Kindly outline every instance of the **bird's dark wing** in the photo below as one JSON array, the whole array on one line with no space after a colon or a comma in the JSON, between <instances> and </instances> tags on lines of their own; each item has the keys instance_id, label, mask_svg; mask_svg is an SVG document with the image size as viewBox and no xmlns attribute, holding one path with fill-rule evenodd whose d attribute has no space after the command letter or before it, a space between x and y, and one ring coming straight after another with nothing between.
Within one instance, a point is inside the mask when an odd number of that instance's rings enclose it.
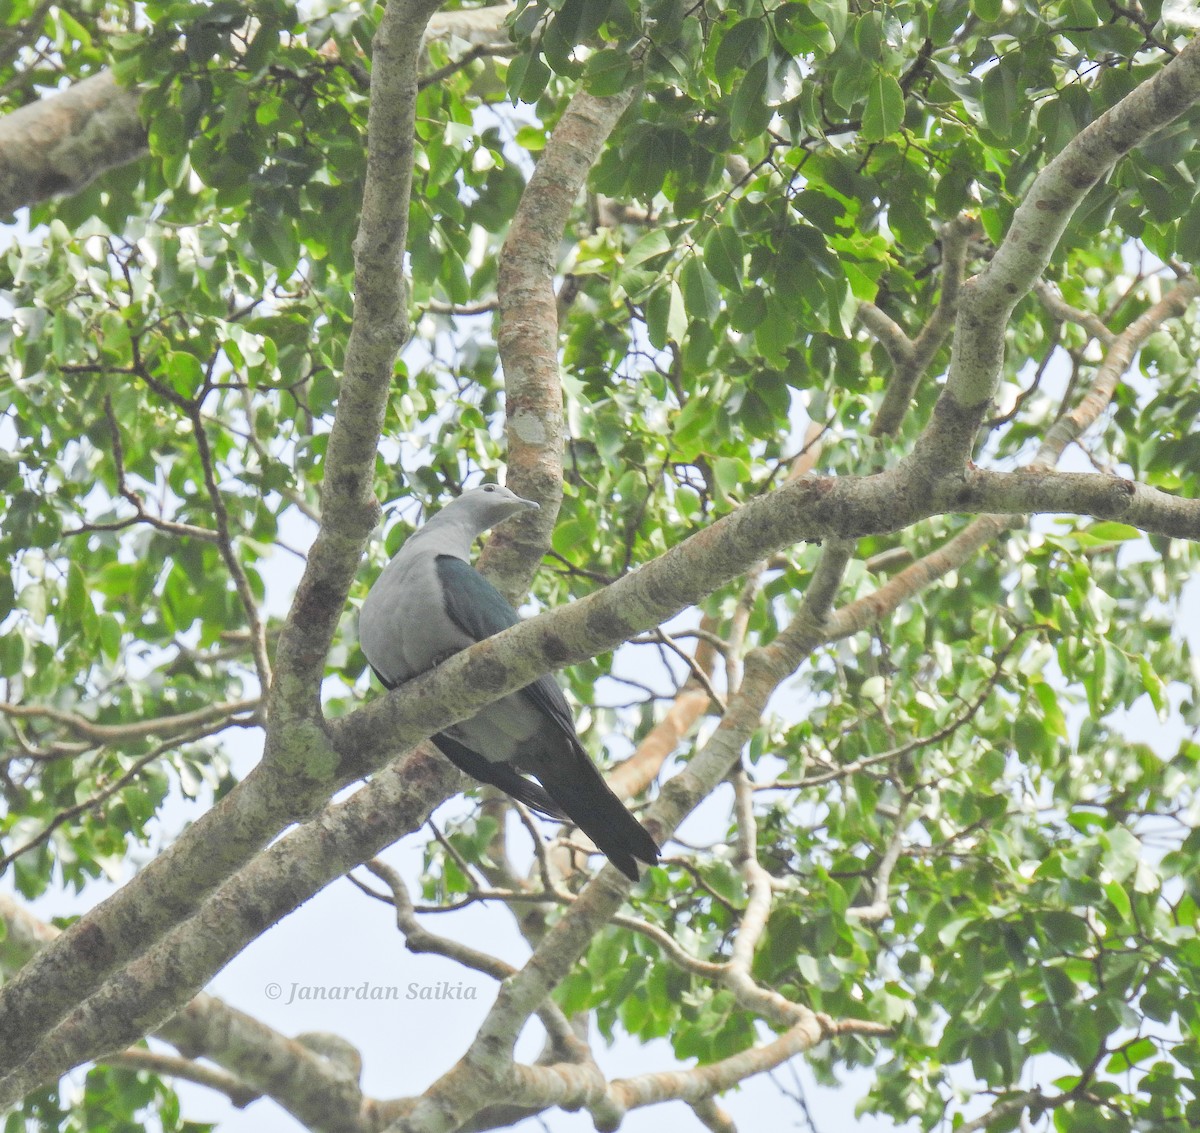
<instances>
[{"instance_id":1,"label":"bird's dark wing","mask_svg":"<svg viewBox=\"0 0 1200 1133\"><path fill-rule=\"evenodd\" d=\"M563 822L569 821L568 816L541 786L520 774L512 764L505 762L492 762L456 741L445 733L438 733L431 738L442 753L462 771L479 781L496 787L521 803L553 820Z\"/></svg>"},{"instance_id":2,"label":"bird's dark wing","mask_svg":"<svg viewBox=\"0 0 1200 1133\"><path fill-rule=\"evenodd\" d=\"M520 617L502 594L477 572L470 564L451 556L438 556L436 565L448 616L463 632L480 641L519 623ZM521 691L561 732L572 740L577 739L574 721L564 695L553 675L544 674Z\"/></svg>"},{"instance_id":3,"label":"bird's dark wing","mask_svg":"<svg viewBox=\"0 0 1200 1133\"><path fill-rule=\"evenodd\" d=\"M479 781L496 787L523 804L553 820L567 822L570 818L540 785L523 776L509 763L492 763L442 732L431 737L436 747L463 772ZM386 680L372 668L381 685L389 690L397 686Z\"/></svg>"},{"instance_id":4,"label":"bird's dark wing","mask_svg":"<svg viewBox=\"0 0 1200 1133\"><path fill-rule=\"evenodd\" d=\"M478 641L482 640L517 624L521 619L505 597L468 563L451 555L437 555L435 562L436 570L443 593L447 613L461 630Z\"/></svg>"},{"instance_id":5,"label":"bird's dark wing","mask_svg":"<svg viewBox=\"0 0 1200 1133\"><path fill-rule=\"evenodd\" d=\"M612 792L580 742L566 698L552 675L547 673L520 691L543 718L553 724L553 731L532 738L515 761L536 776L558 808L583 830L623 873L636 882L638 875L634 858L655 865L660 851L652 838ZM478 641L518 624L519 617L508 601L467 562L450 556L440 556L435 560L446 612L459 629ZM461 753L466 753L493 774L503 763L492 763L458 744ZM447 751L460 767L484 781L496 782L465 765Z\"/></svg>"}]
</instances>

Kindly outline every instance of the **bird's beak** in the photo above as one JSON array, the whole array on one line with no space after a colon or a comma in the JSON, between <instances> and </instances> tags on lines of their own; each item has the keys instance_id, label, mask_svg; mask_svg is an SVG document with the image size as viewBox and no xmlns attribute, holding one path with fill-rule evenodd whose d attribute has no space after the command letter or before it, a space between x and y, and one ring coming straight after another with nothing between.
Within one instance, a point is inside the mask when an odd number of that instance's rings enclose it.
<instances>
[{"instance_id":1,"label":"bird's beak","mask_svg":"<svg viewBox=\"0 0 1200 1133\"><path fill-rule=\"evenodd\" d=\"M518 499L525 509L530 510L540 510L540 505L535 501L530 500L518 497Z\"/></svg>"}]
</instances>

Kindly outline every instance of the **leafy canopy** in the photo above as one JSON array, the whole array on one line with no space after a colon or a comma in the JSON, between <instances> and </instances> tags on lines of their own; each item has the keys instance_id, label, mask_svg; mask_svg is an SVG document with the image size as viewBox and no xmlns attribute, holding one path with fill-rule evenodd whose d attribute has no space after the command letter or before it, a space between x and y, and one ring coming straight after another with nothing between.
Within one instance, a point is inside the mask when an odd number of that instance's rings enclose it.
<instances>
[{"instance_id":1,"label":"leafy canopy","mask_svg":"<svg viewBox=\"0 0 1200 1133\"><path fill-rule=\"evenodd\" d=\"M516 52L466 54L461 40L431 38L419 102L408 256L417 336L398 362L376 472L378 497L431 503L504 463L504 387L491 320L500 247L534 165L573 92L637 93L594 167L563 244L560 337L567 429L565 497L536 599L558 606L647 561L785 477L815 422L821 471L853 476L896 464L928 419L950 351L945 339L893 429L874 428L896 365L859 313L868 302L914 339L935 315L946 273L938 237L965 210L974 220L966 270L983 267L1037 173L1079 131L1163 66L1174 36L1155 2L967 3L564 1L518 4L511 22ZM0 260L0 491L3 495L0 684L13 711L4 716L2 852L35 843L10 866L25 897L120 870L170 791L223 793L231 785L224 728L250 723L257 686L246 621L286 543L311 531L353 310L353 247L362 185L374 4L184 3L37 5L11 5L10 27L37 18L30 49L5 56L3 95L10 110L104 68L140 88L149 149L69 198L34 204ZM826 1078L854 1064L877 1067L869 1108L934 1129L964 1081L999 1095L1037 1083L1032 1112L1066 1133L1200 1126L1200 959L1196 931L1200 878L1196 672L1178 613L1197 549L1115 524L1071 519L1012 526L946 577L864 629L816 651L784 689L745 755L757 792L759 858L779 883L753 976L818 1012L891 1024L890 1038L827 1043L811 1057ZM1064 303L1120 335L1164 293L1172 265L1200 258L1195 113L1132 150L1074 216L1046 275ZM608 930L557 992L567 1011L594 1011L602 1033L669 1039L679 1059L717 1060L756 1043L755 1014L633 932ZM1081 448L1092 463L1190 499L1200 491L1195 314L1156 326ZM1018 304L1007 331L1003 386L975 460L1005 470L1029 462L1054 421L1094 384L1106 339L1034 294ZM655 870L630 905L699 959L724 959L748 898L732 852L720 838L683 868ZM933 553L969 521L951 516L857 542L837 605L874 593L898 565ZM663 696L615 709L609 657L567 674L593 749L615 732L635 744L652 728ZM768 566L747 621L745 645L768 644L792 618L823 550L802 545ZM368 686L350 619L328 660L329 713L347 712ZM470 887L459 860L430 845L425 898L452 902ZM451 832L460 860L485 861L493 828L486 818ZM855 919L893 843L887 918ZM742 584L714 590L700 611L727 635ZM130 1082L97 1071L87 1089L119 1096ZM227 706L185 727L170 720ZM990 1128L1016 1128L1017 1109Z\"/></svg>"}]
</instances>

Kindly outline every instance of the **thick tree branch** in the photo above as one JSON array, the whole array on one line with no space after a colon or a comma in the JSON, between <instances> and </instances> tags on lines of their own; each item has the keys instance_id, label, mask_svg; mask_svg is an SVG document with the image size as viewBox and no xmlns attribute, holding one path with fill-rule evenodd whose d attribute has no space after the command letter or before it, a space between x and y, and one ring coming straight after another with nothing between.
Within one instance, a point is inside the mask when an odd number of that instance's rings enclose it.
<instances>
[{"instance_id":1,"label":"thick tree branch","mask_svg":"<svg viewBox=\"0 0 1200 1133\"><path fill-rule=\"evenodd\" d=\"M80 81L63 92L20 108L0 119L0 213L7 215L24 206L43 201L53 196L78 192L103 172L136 159L145 152L146 133L138 115L138 93L118 87L110 72L105 72Z\"/></svg>"},{"instance_id":2,"label":"thick tree branch","mask_svg":"<svg viewBox=\"0 0 1200 1133\"><path fill-rule=\"evenodd\" d=\"M338 406L327 449L321 500L322 526L312 548L277 647L279 677L271 695L269 713L280 725L268 732L264 761L283 760L302 775L319 769L304 766L309 757L321 761L312 747L311 730L320 723L319 692L325 658L367 538L381 514L374 493L375 458L396 356L409 334L406 287L402 263L408 232L408 208L411 193L417 75L423 33L440 0L407 0L386 6L373 41L367 169L359 228L355 241L355 311L338 398Z\"/></svg>"},{"instance_id":3,"label":"thick tree branch","mask_svg":"<svg viewBox=\"0 0 1200 1133\"><path fill-rule=\"evenodd\" d=\"M691 1103L691 1108L694 1114L703 1127L713 1133L737 1133L737 1127L731 1116L716 1103L711 1097Z\"/></svg>"},{"instance_id":4,"label":"thick tree branch","mask_svg":"<svg viewBox=\"0 0 1200 1133\"><path fill-rule=\"evenodd\" d=\"M1122 522L1148 533L1195 541L1200 540L1200 501L1174 496L1119 477L1100 474L1086 474L1031 470L1005 474L975 469L968 474L957 497L958 504L963 511L1015 515L1029 513L1081 515Z\"/></svg>"},{"instance_id":5,"label":"thick tree branch","mask_svg":"<svg viewBox=\"0 0 1200 1133\"><path fill-rule=\"evenodd\" d=\"M984 271L963 286L948 378L932 417L907 462L934 480L964 465L971 453L976 433L997 389L1003 366L1005 329L1014 306L1030 290L1046 268L1072 215L1090 190L1124 154L1185 112L1200 96L1200 40L1193 40L1160 71L1127 95L1078 134L1042 169L1015 213L1008 233Z\"/></svg>"},{"instance_id":6,"label":"thick tree branch","mask_svg":"<svg viewBox=\"0 0 1200 1133\"><path fill-rule=\"evenodd\" d=\"M941 293L933 314L915 340L908 339L901 329L872 305L864 305L859 309L864 322L885 346L892 358L893 370L884 397L870 431L873 436L892 436L898 429L913 400L914 391L941 346L952 329L957 312L969 238L978 229L978 222L972 214L962 213L943 227L940 236L942 259Z\"/></svg>"},{"instance_id":7,"label":"thick tree branch","mask_svg":"<svg viewBox=\"0 0 1200 1133\"><path fill-rule=\"evenodd\" d=\"M632 91L601 99L582 91L576 93L553 131L514 216L500 256L498 290L500 318L497 340L505 377L509 487L542 504L540 509L493 535L480 564L511 597L527 590L535 565L548 545L562 499L563 400L558 361L558 318L553 283L561 243L570 212L602 147L632 98Z\"/></svg>"},{"instance_id":8,"label":"thick tree branch","mask_svg":"<svg viewBox=\"0 0 1200 1133\"><path fill-rule=\"evenodd\" d=\"M369 1127L358 1117L361 1100L356 1082L301 1042L288 1038L210 995L198 995L153 1033L188 1055L188 1059L176 1059L133 1048L104 1058L111 1065L136 1065L164 1074L182 1076L226 1093L236 1105L245 1105L259 1096L268 1095L312 1130L358 1133ZM61 935L60 930L41 921L9 896L0 893L0 919L7 932L0 950L0 970L16 971ZM190 1060L206 1057L232 1073L226 1075Z\"/></svg>"},{"instance_id":9,"label":"thick tree branch","mask_svg":"<svg viewBox=\"0 0 1200 1133\"><path fill-rule=\"evenodd\" d=\"M371 1115L375 1103L363 1096L353 1062L358 1053L347 1045L354 1057L349 1060L329 1058L315 1043L310 1044L303 1035L292 1039L207 994L198 994L153 1032L191 1057L204 1056L238 1077L240 1081L276 1102L313 1133L366 1133L375 1127Z\"/></svg>"}]
</instances>

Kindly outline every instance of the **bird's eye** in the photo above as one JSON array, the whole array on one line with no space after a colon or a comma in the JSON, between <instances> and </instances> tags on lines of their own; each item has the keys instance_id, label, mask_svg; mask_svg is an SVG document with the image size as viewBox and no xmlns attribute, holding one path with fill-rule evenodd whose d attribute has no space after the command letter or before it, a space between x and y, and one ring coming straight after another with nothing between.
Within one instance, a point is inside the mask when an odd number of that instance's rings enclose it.
<instances>
[{"instance_id":1,"label":"bird's eye","mask_svg":"<svg viewBox=\"0 0 1200 1133\"><path fill-rule=\"evenodd\" d=\"M495 491L495 485L487 485L483 488L487 492L491 492Z\"/></svg>"}]
</instances>

